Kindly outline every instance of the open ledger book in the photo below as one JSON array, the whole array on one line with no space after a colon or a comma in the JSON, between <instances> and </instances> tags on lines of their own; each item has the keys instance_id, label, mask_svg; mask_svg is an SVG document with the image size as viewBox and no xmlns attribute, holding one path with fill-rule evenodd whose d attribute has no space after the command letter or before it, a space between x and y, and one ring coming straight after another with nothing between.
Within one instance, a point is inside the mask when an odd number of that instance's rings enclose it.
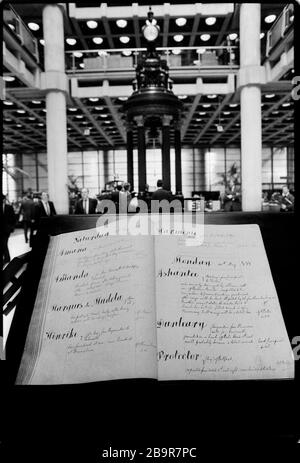
<instances>
[{"instance_id":1,"label":"open ledger book","mask_svg":"<svg viewBox=\"0 0 300 463\"><path fill-rule=\"evenodd\" d=\"M63 384L134 378L152 378L160 380L229 380L294 378L294 360L259 228L255 225L205 225L204 242L198 246L187 246L184 236L104 236L95 229L62 234L51 238L42 273L23 355L17 378L17 384Z\"/></svg>"}]
</instances>

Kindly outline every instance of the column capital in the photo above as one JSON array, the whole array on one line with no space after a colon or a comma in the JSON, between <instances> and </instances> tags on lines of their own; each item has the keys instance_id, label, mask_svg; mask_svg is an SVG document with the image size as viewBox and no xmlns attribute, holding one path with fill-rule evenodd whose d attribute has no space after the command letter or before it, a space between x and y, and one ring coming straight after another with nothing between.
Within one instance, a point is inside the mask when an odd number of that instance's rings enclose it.
<instances>
[{"instance_id":1,"label":"column capital","mask_svg":"<svg viewBox=\"0 0 300 463\"><path fill-rule=\"evenodd\" d=\"M165 126L170 126L171 122L173 118L173 116L169 115L163 115L162 118L162 125Z\"/></svg>"},{"instance_id":2,"label":"column capital","mask_svg":"<svg viewBox=\"0 0 300 463\"><path fill-rule=\"evenodd\" d=\"M259 86L266 83L266 71L264 66L256 65L258 66L246 66L239 69L237 77L237 88L238 88L250 85L255 85Z\"/></svg>"},{"instance_id":3,"label":"column capital","mask_svg":"<svg viewBox=\"0 0 300 463\"><path fill-rule=\"evenodd\" d=\"M67 76L64 72L58 71L47 71L41 73L41 87L43 90L50 91L61 91L66 93L67 95L69 92L68 78Z\"/></svg>"},{"instance_id":4,"label":"column capital","mask_svg":"<svg viewBox=\"0 0 300 463\"><path fill-rule=\"evenodd\" d=\"M135 116L134 119L138 127L143 127L144 125L144 116L140 115L141 116Z\"/></svg>"}]
</instances>

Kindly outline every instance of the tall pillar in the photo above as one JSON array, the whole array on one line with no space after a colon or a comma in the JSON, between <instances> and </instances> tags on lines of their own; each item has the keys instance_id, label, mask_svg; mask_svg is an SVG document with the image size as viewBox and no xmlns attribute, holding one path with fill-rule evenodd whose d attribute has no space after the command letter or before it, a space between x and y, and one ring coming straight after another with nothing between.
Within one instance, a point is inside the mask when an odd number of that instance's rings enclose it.
<instances>
[{"instance_id":1,"label":"tall pillar","mask_svg":"<svg viewBox=\"0 0 300 463\"><path fill-rule=\"evenodd\" d=\"M130 125L128 125L127 130L127 180L131 185L132 190L134 190L134 175L133 154L133 127Z\"/></svg>"},{"instance_id":2,"label":"tall pillar","mask_svg":"<svg viewBox=\"0 0 300 463\"><path fill-rule=\"evenodd\" d=\"M59 214L68 214L69 208L68 190L67 149L67 129L66 106L66 95L68 91L68 83L65 71L64 38L63 11L57 4L47 4L43 10L43 27L45 44L44 49L44 58L45 72L42 76L42 86L47 92L46 96L47 144L48 184L50 199L54 202L56 210Z\"/></svg>"},{"instance_id":3,"label":"tall pillar","mask_svg":"<svg viewBox=\"0 0 300 463\"><path fill-rule=\"evenodd\" d=\"M171 187L170 161L170 124L173 116L164 115L162 119L162 177L163 183L166 190L170 191Z\"/></svg>"},{"instance_id":4,"label":"tall pillar","mask_svg":"<svg viewBox=\"0 0 300 463\"><path fill-rule=\"evenodd\" d=\"M175 178L176 192L182 192L182 176L181 155L181 135L180 128L178 124L176 124L175 129L174 135L175 151Z\"/></svg>"},{"instance_id":5,"label":"tall pillar","mask_svg":"<svg viewBox=\"0 0 300 463\"><path fill-rule=\"evenodd\" d=\"M145 186L147 182L146 179L146 146L145 137L144 120L143 116L136 116L135 120L137 124L138 138L138 188L139 192L144 191Z\"/></svg>"},{"instance_id":6,"label":"tall pillar","mask_svg":"<svg viewBox=\"0 0 300 463\"><path fill-rule=\"evenodd\" d=\"M261 65L260 48L260 11L261 5L258 3L242 3L240 7L240 69L238 79L238 84L241 89L240 96L241 118L241 164L242 198L242 207L243 211L257 211L261 210L262 183L262 139L261 116L261 90L260 86L264 77Z\"/></svg>"}]
</instances>

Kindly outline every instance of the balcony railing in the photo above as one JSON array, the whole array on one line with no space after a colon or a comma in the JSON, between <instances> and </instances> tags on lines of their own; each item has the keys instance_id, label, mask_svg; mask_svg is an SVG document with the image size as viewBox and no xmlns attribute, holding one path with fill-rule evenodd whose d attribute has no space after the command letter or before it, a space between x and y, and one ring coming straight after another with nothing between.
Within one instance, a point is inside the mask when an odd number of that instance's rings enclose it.
<instances>
[{"instance_id":1,"label":"balcony railing","mask_svg":"<svg viewBox=\"0 0 300 463\"><path fill-rule=\"evenodd\" d=\"M221 67L228 67L234 69L239 66L239 51L237 46L203 46L201 47L158 47L157 49L161 54L162 58L166 59L168 65L171 70L186 67L196 69L213 69ZM130 48L126 49L109 49L87 50L66 51L66 68L68 72L72 73L101 72L116 70L122 70L133 71L142 57L146 50L145 48Z\"/></svg>"},{"instance_id":2,"label":"balcony railing","mask_svg":"<svg viewBox=\"0 0 300 463\"><path fill-rule=\"evenodd\" d=\"M24 47L35 59L37 63L39 63L39 59L38 44L37 40L32 34L25 24L19 16L9 4L8 8L4 8L3 15L4 25L6 25L7 29L13 37L17 38L22 47ZM5 40L5 34L4 37Z\"/></svg>"}]
</instances>

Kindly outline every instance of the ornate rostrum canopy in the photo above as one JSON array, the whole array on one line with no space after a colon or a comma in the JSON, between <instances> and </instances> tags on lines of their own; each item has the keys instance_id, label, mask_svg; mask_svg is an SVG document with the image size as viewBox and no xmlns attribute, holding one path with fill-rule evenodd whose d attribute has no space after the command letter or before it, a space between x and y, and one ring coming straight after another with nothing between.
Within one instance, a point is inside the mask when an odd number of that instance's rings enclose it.
<instances>
[{"instance_id":1,"label":"ornate rostrum canopy","mask_svg":"<svg viewBox=\"0 0 300 463\"><path fill-rule=\"evenodd\" d=\"M147 51L141 57L136 67L136 77L133 83L133 92L124 105L124 110L127 116L127 122L129 130L133 129L137 126L139 133L139 127L143 133L138 134L138 152L140 164L145 155L145 131L148 131L148 139L158 139L160 128L162 132L162 151L163 179L167 188L170 189L170 176L169 167L170 145L170 129L174 127L175 131L174 141L180 149L180 130L179 123L181 116L182 103L172 91L172 82L169 76L169 68L165 59L162 59L156 49L157 39L159 36L160 29L150 7L148 14L148 18L142 30L143 35L147 42ZM146 172L139 186L141 190L143 181L146 184Z\"/></svg>"}]
</instances>

